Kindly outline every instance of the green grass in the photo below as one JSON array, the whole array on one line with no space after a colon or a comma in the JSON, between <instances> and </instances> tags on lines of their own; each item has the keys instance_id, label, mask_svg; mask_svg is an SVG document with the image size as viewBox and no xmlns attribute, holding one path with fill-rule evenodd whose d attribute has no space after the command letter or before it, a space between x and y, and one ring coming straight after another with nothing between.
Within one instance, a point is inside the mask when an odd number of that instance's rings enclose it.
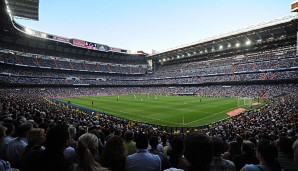
<instances>
[{"instance_id":1,"label":"green grass","mask_svg":"<svg viewBox=\"0 0 298 171\"><path fill-rule=\"evenodd\" d=\"M236 98L226 98L206 97L184 96L156 96L156 99L152 94L148 99L147 95L121 95L117 101L118 96L95 96L71 98L64 98L58 99L66 102L70 100L72 104L100 111L124 118L150 123L167 126L183 126L187 127L203 125L215 122L230 117L225 113L239 107ZM92 107L92 100L94 104ZM199 102L201 98L202 102Z\"/></svg>"}]
</instances>

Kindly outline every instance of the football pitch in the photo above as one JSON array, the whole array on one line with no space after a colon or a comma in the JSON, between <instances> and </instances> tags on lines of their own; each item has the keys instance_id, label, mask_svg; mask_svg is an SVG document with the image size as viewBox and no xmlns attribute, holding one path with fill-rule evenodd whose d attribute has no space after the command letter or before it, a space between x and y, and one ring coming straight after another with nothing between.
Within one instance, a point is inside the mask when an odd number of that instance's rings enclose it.
<instances>
[{"instance_id":1,"label":"football pitch","mask_svg":"<svg viewBox=\"0 0 298 171\"><path fill-rule=\"evenodd\" d=\"M204 125L211 123L230 117L230 116L225 113L234 109L238 108L238 98L226 98L208 97L186 96L144 95L139 94L137 95L129 94L131 95L109 96L94 96L70 98L60 98L56 100L69 101L73 104L83 107L110 114L116 116L136 121L166 126L181 127L188 127ZM252 108L249 106L240 106L244 108ZM244 105L240 100L240 104Z\"/></svg>"}]
</instances>

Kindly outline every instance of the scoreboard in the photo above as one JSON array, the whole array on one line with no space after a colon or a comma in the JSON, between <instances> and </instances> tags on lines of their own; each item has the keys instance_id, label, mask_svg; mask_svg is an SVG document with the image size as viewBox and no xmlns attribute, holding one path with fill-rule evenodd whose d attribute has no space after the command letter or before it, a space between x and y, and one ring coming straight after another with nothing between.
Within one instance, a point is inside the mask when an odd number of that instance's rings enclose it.
<instances>
[{"instance_id":1,"label":"scoreboard","mask_svg":"<svg viewBox=\"0 0 298 171\"><path fill-rule=\"evenodd\" d=\"M85 43L85 47L89 49L98 50L97 45L97 44L89 42L86 41Z\"/></svg>"}]
</instances>

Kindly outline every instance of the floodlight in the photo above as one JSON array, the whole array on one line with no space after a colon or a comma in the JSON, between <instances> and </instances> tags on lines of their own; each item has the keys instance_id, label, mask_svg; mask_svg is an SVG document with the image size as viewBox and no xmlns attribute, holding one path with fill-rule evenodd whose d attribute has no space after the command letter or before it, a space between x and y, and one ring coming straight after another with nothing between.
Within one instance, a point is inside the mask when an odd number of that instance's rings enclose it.
<instances>
[{"instance_id":1,"label":"floodlight","mask_svg":"<svg viewBox=\"0 0 298 171\"><path fill-rule=\"evenodd\" d=\"M163 57L163 61L166 61L165 57L164 59Z\"/></svg>"},{"instance_id":2,"label":"floodlight","mask_svg":"<svg viewBox=\"0 0 298 171\"><path fill-rule=\"evenodd\" d=\"M231 46L230 42L228 45L228 48L232 47Z\"/></svg>"},{"instance_id":3,"label":"floodlight","mask_svg":"<svg viewBox=\"0 0 298 171\"><path fill-rule=\"evenodd\" d=\"M46 38L48 36L44 33L43 33L40 35L44 38Z\"/></svg>"},{"instance_id":4,"label":"floodlight","mask_svg":"<svg viewBox=\"0 0 298 171\"><path fill-rule=\"evenodd\" d=\"M25 28L25 31L26 33L31 35L35 33L30 29L28 28Z\"/></svg>"},{"instance_id":5,"label":"floodlight","mask_svg":"<svg viewBox=\"0 0 298 171\"><path fill-rule=\"evenodd\" d=\"M193 53L194 54L196 54L195 50Z\"/></svg>"},{"instance_id":6,"label":"floodlight","mask_svg":"<svg viewBox=\"0 0 298 171\"><path fill-rule=\"evenodd\" d=\"M240 43L236 43L236 45L235 45L237 48L240 47Z\"/></svg>"},{"instance_id":7,"label":"floodlight","mask_svg":"<svg viewBox=\"0 0 298 171\"><path fill-rule=\"evenodd\" d=\"M220 44L219 49L222 50L223 48L222 44L221 46Z\"/></svg>"},{"instance_id":8,"label":"floodlight","mask_svg":"<svg viewBox=\"0 0 298 171\"><path fill-rule=\"evenodd\" d=\"M246 45L250 45L251 43L250 39L249 41L248 39L246 42Z\"/></svg>"}]
</instances>

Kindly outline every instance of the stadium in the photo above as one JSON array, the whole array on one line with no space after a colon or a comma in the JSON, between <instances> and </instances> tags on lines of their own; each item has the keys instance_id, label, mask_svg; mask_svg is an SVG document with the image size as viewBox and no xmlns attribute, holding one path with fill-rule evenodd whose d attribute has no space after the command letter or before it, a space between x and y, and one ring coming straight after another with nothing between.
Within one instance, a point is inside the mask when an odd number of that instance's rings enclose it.
<instances>
[{"instance_id":1,"label":"stadium","mask_svg":"<svg viewBox=\"0 0 298 171\"><path fill-rule=\"evenodd\" d=\"M81 136L89 132L96 132L101 146L102 157L99 163L104 167L114 170L130 170L127 166L128 158L124 159L125 169L122 161L114 166L103 161L115 160L103 158L110 137L117 136L124 138L117 141L126 141L126 132L135 133L134 141L138 141L137 135L146 134L149 138L158 137L164 153L169 159L167 167L161 161L160 168L166 169L172 167L184 170L191 168L205 168L191 163L184 167L172 161L179 157L165 152L165 147L179 136L184 137L188 133L198 132L209 137L220 137L227 146L232 142L241 143L245 141L258 142L268 138L271 142L288 141L287 157L279 160L280 166L285 170L298 170L298 130L297 85L298 79L297 36L298 16L296 12L298 2L291 3L292 15L279 18L175 48L149 54L142 51L133 51L104 44L47 33L42 30L32 30L18 23L15 17L38 21L39 15L39 0L1 0L0 36L0 124L8 128L12 124L15 128L30 123L36 129L48 130L58 125L68 125L73 141L79 141ZM0 158L9 161L12 167L22 170L34 170L29 163L33 162L27 156L25 164L18 158L7 155L10 148L8 144ZM233 161L234 170L239 170L244 166L226 156L227 160ZM185 160L191 161L187 153L184 147ZM77 147L69 145L73 152ZM73 157L70 163L75 163ZM285 159L289 164L284 164Z\"/></svg>"}]
</instances>

